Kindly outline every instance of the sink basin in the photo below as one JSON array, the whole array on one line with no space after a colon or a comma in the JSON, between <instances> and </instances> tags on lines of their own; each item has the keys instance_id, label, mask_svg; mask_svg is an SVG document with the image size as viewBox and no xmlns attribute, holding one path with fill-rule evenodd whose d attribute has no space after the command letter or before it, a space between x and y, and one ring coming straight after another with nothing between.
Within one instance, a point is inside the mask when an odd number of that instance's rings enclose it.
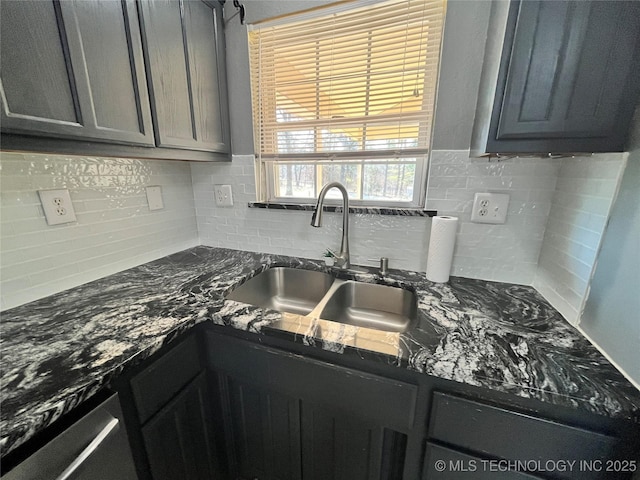
<instances>
[{"instance_id":1,"label":"sink basin","mask_svg":"<svg viewBox=\"0 0 640 480\"><path fill-rule=\"evenodd\" d=\"M414 293L403 289L389 286L334 279L326 273L282 267L275 267L259 274L228 294L226 298L264 308L342 323L362 327L390 332L405 332L413 327L417 318L417 301Z\"/></svg>"},{"instance_id":2,"label":"sink basin","mask_svg":"<svg viewBox=\"0 0 640 480\"><path fill-rule=\"evenodd\" d=\"M319 318L357 326L392 332L405 332L412 327L417 317L417 301L414 293L400 288L381 285L346 281L337 287L328 299L319 313Z\"/></svg>"},{"instance_id":3,"label":"sink basin","mask_svg":"<svg viewBox=\"0 0 640 480\"><path fill-rule=\"evenodd\" d=\"M303 315L307 315L315 308L325 295L333 283L333 279L330 275L320 272L281 267L274 267L254 277L230 293L226 298L233 300L279 311Z\"/></svg>"}]
</instances>

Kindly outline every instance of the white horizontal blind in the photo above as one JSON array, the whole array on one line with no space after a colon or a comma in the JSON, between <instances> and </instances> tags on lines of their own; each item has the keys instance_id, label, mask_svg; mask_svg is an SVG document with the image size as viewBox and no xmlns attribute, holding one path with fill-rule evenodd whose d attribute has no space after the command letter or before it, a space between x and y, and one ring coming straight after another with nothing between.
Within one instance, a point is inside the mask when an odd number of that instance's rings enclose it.
<instances>
[{"instance_id":1,"label":"white horizontal blind","mask_svg":"<svg viewBox=\"0 0 640 480\"><path fill-rule=\"evenodd\" d=\"M413 164L428 152L434 106L445 5L443 0L390 0L364 6L355 1L352 9L347 10L343 4L331 14L319 9L314 19L305 14L300 21L294 16L266 24L255 25L250 28L249 39L255 140L257 157L263 162L311 162L328 161L339 162L396 161L404 159Z\"/></svg>"}]
</instances>

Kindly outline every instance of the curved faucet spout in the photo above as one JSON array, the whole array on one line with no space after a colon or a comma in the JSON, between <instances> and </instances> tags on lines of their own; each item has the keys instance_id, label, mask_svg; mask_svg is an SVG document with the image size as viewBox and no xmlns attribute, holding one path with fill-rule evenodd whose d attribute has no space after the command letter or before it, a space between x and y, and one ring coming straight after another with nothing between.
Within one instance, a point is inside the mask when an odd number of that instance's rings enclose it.
<instances>
[{"instance_id":1,"label":"curved faucet spout","mask_svg":"<svg viewBox=\"0 0 640 480\"><path fill-rule=\"evenodd\" d=\"M348 233L349 229L349 218L348 220L349 208L348 193L344 185L338 182L332 182L323 186L319 194L316 205L311 221L311 226L319 228L322 224L322 217L324 200L328 191L332 188L336 188L341 192L343 199L343 230L342 241L340 249L340 253L334 256L335 260L335 266L346 269L350 267L350 259Z\"/></svg>"}]
</instances>

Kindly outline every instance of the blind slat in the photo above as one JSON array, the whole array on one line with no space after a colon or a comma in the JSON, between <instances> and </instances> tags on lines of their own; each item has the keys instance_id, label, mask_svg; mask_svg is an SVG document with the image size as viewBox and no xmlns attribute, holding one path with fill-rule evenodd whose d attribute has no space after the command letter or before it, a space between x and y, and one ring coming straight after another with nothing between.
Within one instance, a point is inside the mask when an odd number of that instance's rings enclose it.
<instances>
[{"instance_id":1,"label":"blind slat","mask_svg":"<svg viewBox=\"0 0 640 480\"><path fill-rule=\"evenodd\" d=\"M309 159L317 154L322 158L334 154L341 157L357 155L376 156L378 152L418 150L423 154L427 151L430 136L444 14L444 0L392 0L297 22L293 16L290 24L280 19L275 26L254 26L249 33L249 39L256 151L260 159L300 154Z\"/></svg>"}]
</instances>

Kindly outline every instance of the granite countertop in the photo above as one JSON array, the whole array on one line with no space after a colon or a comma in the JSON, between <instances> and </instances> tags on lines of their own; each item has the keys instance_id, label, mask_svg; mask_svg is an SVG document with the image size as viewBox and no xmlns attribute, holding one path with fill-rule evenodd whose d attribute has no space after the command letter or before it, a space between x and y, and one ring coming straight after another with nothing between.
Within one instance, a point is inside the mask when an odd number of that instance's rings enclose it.
<instances>
[{"instance_id":1,"label":"granite countertop","mask_svg":"<svg viewBox=\"0 0 640 480\"><path fill-rule=\"evenodd\" d=\"M327 271L324 262L283 256L207 247L196 247L1 313L0 329L1 378L0 452L3 456L104 387L109 385L124 369L137 364L198 323L208 322L266 335L284 335L292 341L372 361L380 361L434 376L607 416L640 421L640 393L607 360L531 287L452 277L448 284L431 284L421 273L393 270L383 277L366 273L354 275L357 280L400 286L414 291L418 299L418 328L403 334L383 332L268 310L224 299L225 293L273 265Z\"/></svg>"}]
</instances>

